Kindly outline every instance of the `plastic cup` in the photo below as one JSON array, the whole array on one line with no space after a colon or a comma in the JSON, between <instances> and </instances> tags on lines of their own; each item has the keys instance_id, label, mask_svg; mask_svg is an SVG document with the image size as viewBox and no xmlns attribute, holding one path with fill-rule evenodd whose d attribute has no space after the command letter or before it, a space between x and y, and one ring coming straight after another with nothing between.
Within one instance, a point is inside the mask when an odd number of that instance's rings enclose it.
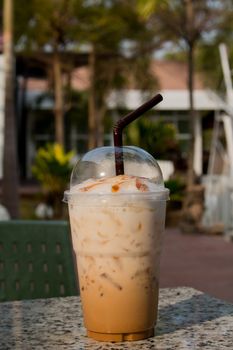
<instances>
[{"instance_id":1,"label":"plastic cup","mask_svg":"<svg viewBox=\"0 0 233 350\"><path fill-rule=\"evenodd\" d=\"M152 156L137 147L123 147L125 173L121 179L128 176L137 176L136 182L137 186L144 186L139 180L146 177L151 183L156 184L156 190L152 192L148 191L126 192L107 192L104 188L99 194L90 191L76 192L75 187L89 178L97 179L114 177L115 165L115 147L103 147L89 152L78 162L72 173L70 190L65 192L65 199L68 203L73 245L76 257L84 321L88 336L101 341L121 341L145 339L153 335L157 317L159 286L159 267L165 219L166 203L168 196L168 190L164 188L162 176L159 166Z\"/></svg>"}]
</instances>

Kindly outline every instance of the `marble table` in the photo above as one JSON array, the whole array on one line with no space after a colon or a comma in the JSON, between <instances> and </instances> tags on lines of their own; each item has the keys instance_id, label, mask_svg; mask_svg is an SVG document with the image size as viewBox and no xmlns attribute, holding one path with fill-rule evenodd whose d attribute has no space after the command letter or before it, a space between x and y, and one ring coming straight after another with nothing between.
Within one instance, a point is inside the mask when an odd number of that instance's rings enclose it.
<instances>
[{"instance_id":1,"label":"marble table","mask_svg":"<svg viewBox=\"0 0 233 350\"><path fill-rule=\"evenodd\" d=\"M233 304L211 297L191 288L177 288L173 289L160 289L159 318L154 337L143 341L120 343L101 343L87 338L82 321L80 302L79 297L54 298L0 303L0 350L32 350L36 349L41 350L82 350L87 349L100 350L133 349L138 350L157 349L155 350L191 349L218 350L233 349Z\"/></svg>"}]
</instances>

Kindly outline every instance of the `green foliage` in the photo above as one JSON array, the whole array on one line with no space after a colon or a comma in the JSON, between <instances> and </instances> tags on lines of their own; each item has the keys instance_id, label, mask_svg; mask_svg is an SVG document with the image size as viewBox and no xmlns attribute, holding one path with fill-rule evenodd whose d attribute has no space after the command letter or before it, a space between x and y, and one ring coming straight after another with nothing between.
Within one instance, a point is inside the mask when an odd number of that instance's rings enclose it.
<instances>
[{"instance_id":1,"label":"green foliage","mask_svg":"<svg viewBox=\"0 0 233 350\"><path fill-rule=\"evenodd\" d=\"M198 47L197 53L196 57L197 67L202 73L205 78L206 85L211 88L220 90L223 93L225 93L225 87L223 83L223 74L222 70L219 50L219 46L221 43L225 43L227 48L230 65L233 60L233 47L232 43L233 37L233 9L232 5L228 8L225 6L224 12L220 18L220 23L216 31L215 36L206 42L202 41Z\"/></svg>"},{"instance_id":2,"label":"green foliage","mask_svg":"<svg viewBox=\"0 0 233 350\"><path fill-rule=\"evenodd\" d=\"M23 50L34 51L45 47L45 45L50 45L54 48L59 49L67 44L71 41L71 36L74 26L77 28L77 21L75 21L74 9L80 4L80 1L72 0L31 0L30 2L23 0L15 3L15 17L17 20L15 23L15 28L16 40L18 40L21 45L20 49ZM25 6L22 6L22 1L25 2Z\"/></svg>"},{"instance_id":3,"label":"green foliage","mask_svg":"<svg viewBox=\"0 0 233 350\"><path fill-rule=\"evenodd\" d=\"M71 164L71 160L74 156L73 152L65 153L63 147L58 144L47 144L47 146L38 150L35 160L35 163L32 168L32 171L34 175L41 184L46 193L50 194L54 194L61 193L65 190L72 168Z\"/></svg>"},{"instance_id":4,"label":"green foliage","mask_svg":"<svg viewBox=\"0 0 233 350\"><path fill-rule=\"evenodd\" d=\"M204 79L205 84L209 87L213 89L219 89L226 88L221 83L223 78L222 77L222 71L219 52L218 45L219 44L215 43L214 44L202 45L198 48L196 57L197 59L197 69L201 72Z\"/></svg>"},{"instance_id":5,"label":"green foliage","mask_svg":"<svg viewBox=\"0 0 233 350\"><path fill-rule=\"evenodd\" d=\"M144 118L137 121L128 126L126 130L126 143L140 147L146 150L151 154L157 159L171 159L171 152L174 152L178 150L178 144L176 138L176 127L172 124L165 123L161 120L154 122L148 118Z\"/></svg>"},{"instance_id":6,"label":"green foliage","mask_svg":"<svg viewBox=\"0 0 233 350\"><path fill-rule=\"evenodd\" d=\"M141 17L148 18L153 13L155 12L159 3L159 0L137 0L137 8L138 12L143 16Z\"/></svg>"},{"instance_id":7,"label":"green foliage","mask_svg":"<svg viewBox=\"0 0 233 350\"><path fill-rule=\"evenodd\" d=\"M182 201L184 195L185 187L185 182L180 178L178 177L167 180L165 183L165 187L169 189L170 191L170 200L173 201Z\"/></svg>"}]
</instances>

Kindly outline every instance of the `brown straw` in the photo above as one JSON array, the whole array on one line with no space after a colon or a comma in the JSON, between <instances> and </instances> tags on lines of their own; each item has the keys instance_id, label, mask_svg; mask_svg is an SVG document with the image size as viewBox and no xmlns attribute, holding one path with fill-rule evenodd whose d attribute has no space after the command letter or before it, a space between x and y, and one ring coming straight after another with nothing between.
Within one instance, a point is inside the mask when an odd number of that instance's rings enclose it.
<instances>
[{"instance_id":1,"label":"brown straw","mask_svg":"<svg viewBox=\"0 0 233 350\"><path fill-rule=\"evenodd\" d=\"M117 121L118 122L114 125L113 132L115 151L115 161L116 175L120 175L124 174L123 149L122 151L122 148L123 144L122 137L122 133L124 128L143 114L159 103L163 100L163 97L159 94L158 94L135 110L131 112Z\"/></svg>"}]
</instances>

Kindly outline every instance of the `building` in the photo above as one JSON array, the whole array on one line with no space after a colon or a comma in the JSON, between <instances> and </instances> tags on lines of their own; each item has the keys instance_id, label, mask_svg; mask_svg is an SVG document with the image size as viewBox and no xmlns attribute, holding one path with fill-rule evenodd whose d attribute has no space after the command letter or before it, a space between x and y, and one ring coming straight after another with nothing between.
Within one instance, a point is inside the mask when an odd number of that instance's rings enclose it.
<instances>
[{"instance_id":1,"label":"building","mask_svg":"<svg viewBox=\"0 0 233 350\"><path fill-rule=\"evenodd\" d=\"M41 67L37 67L34 63L34 71L32 67L25 85L25 80L18 68L18 119L20 144L19 151L21 170L21 176L28 178L31 176L31 167L37 148L45 143L54 141L53 100L51 96L48 92L49 88L45 72ZM161 61L155 60L152 65L151 72L157 77L158 83L155 93L158 91L163 95L164 99L162 103L151 112L151 118L159 118L166 122L173 123L176 127L178 132L177 136L182 145L184 152L187 148L187 142L190 138L189 129L188 113L189 107L189 99L187 87L187 67L185 63L170 61ZM221 109L221 101L215 93L205 88L201 76L195 73L194 84L194 105L196 113L195 134L195 170L198 175L203 174L203 138L202 131L206 124L211 125L215 112ZM140 91L132 86L127 89L119 91L112 91L107 100L107 107L113 119L118 117L117 111L122 110L132 110L136 108L145 101L145 95ZM87 132L79 130L71 118L68 122L69 126L66 131L66 136L69 140L69 146L82 152L87 151ZM82 92L88 89L89 85L89 76L88 67L82 62L73 71L71 77L71 85L74 90ZM111 144L112 140L111 135L105 134L105 144ZM0 133L0 142L2 137Z\"/></svg>"}]
</instances>

